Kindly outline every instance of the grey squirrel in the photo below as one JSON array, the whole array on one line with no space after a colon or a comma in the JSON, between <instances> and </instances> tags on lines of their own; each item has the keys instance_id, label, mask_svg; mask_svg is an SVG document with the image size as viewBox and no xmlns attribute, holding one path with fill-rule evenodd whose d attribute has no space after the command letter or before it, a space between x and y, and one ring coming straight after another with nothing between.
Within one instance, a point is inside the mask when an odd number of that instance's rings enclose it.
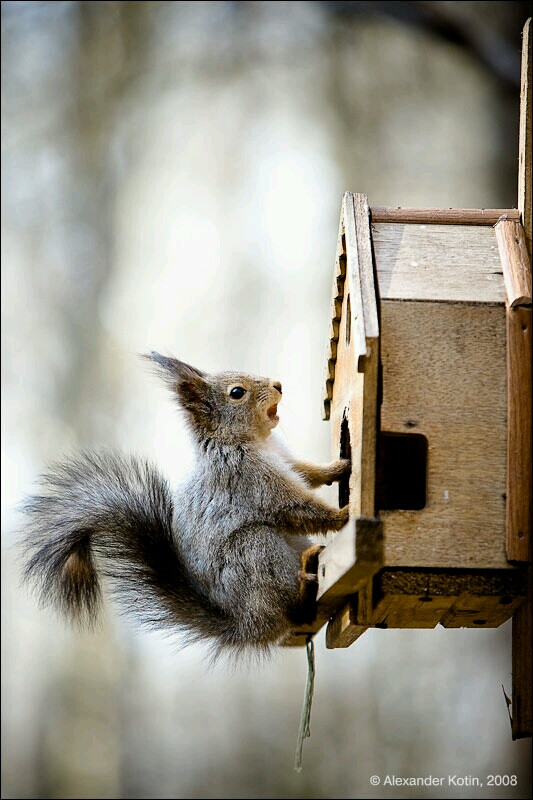
<instances>
[{"instance_id":1,"label":"grey squirrel","mask_svg":"<svg viewBox=\"0 0 533 800\"><path fill-rule=\"evenodd\" d=\"M293 627L312 621L315 612L316 566L320 545L311 545L308 535L337 531L348 521L348 507L334 509L312 494L311 488L336 481L351 467L344 458L323 466L299 461L273 443L272 430L278 423L277 408L283 394L280 382L233 371L210 375L183 362L154 352L148 357L168 383L186 417L195 442L196 464L188 479L173 494L158 470L146 461L113 453L87 453L55 465L42 479L44 492L28 498L23 506L28 522L23 539L26 578L37 585L42 603L55 605L75 622L91 624L97 618L102 595L101 578L105 578L123 608L151 626L180 630L188 641L209 641L216 655L221 652L266 651L283 640Z\"/></svg>"}]
</instances>

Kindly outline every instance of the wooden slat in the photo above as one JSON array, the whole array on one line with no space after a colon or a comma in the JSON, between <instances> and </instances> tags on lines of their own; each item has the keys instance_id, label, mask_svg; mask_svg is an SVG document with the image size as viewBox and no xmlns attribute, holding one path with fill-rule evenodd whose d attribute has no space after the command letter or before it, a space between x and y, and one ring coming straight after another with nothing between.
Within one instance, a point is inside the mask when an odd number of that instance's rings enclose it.
<instances>
[{"instance_id":1,"label":"wooden slat","mask_svg":"<svg viewBox=\"0 0 533 800\"><path fill-rule=\"evenodd\" d=\"M498 244L499 252L507 294L508 305L512 308L518 305L531 305L532 299L531 272L524 230L520 222L510 221L501 221L495 227L496 237Z\"/></svg>"},{"instance_id":2,"label":"wooden slat","mask_svg":"<svg viewBox=\"0 0 533 800\"><path fill-rule=\"evenodd\" d=\"M530 566L527 571L527 596L525 601L514 613L512 626L512 671L513 677L512 700L512 733L514 739L533 736L533 649L532 645L533 625L533 570Z\"/></svg>"},{"instance_id":3,"label":"wooden slat","mask_svg":"<svg viewBox=\"0 0 533 800\"><path fill-rule=\"evenodd\" d=\"M374 579L367 582L354 597L350 598L330 620L326 633L326 645L328 649L348 647L370 627L391 628L433 628L441 622L448 627L497 627L509 618L523 604L526 591L524 570L433 571L401 570L384 568Z\"/></svg>"},{"instance_id":4,"label":"wooden slat","mask_svg":"<svg viewBox=\"0 0 533 800\"><path fill-rule=\"evenodd\" d=\"M506 569L448 570L384 568L375 579L377 596L384 596L388 594L439 597L444 596L457 597L464 594L481 597L525 597L527 592L524 569Z\"/></svg>"},{"instance_id":5,"label":"wooden slat","mask_svg":"<svg viewBox=\"0 0 533 800\"><path fill-rule=\"evenodd\" d=\"M372 207L370 210L372 223L377 222L410 223L427 224L493 226L501 219L507 219L520 220L520 215L518 209L461 209L381 207Z\"/></svg>"},{"instance_id":6,"label":"wooden slat","mask_svg":"<svg viewBox=\"0 0 533 800\"><path fill-rule=\"evenodd\" d=\"M373 621L373 625L380 627L414 629L434 629L457 599L451 596L428 597L424 595L418 596L388 594L377 604Z\"/></svg>"},{"instance_id":7,"label":"wooden slat","mask_svg":"<svg viewBox=\"0 0 533 800\"><path fill-rule=\"evenodd\" d=\"M330 606L335 610L344 598L353 594L373 575L383 566L383 544L382 525L379 519L358 517L351 519L347 526L341 530L319 555L318 579L319 583L317 599L320 606Z\"/></svg>"},{"instance_id":8,"label":"wooden slat","mask_svg":"<svg viewBox=\"0 0 533 800\"><path fill-rule=\"evenodd\" d=\"M341 210L338 234L330 308L331 308L330 317L331 321L330 332L326 346L323 406L323 420L330 420L330 409L333 390L339 333L339 326L344 295L344 287L346 275L346 266L347 262L345 244L346 240L344 226L344 199Z\"/></svg>"},{"instance_id":9,"label":"wooden slat","mask_svg":"<svg viewBox=\"0 0 533 800\"><path fill-rule=\"evenodd\" d=\"M354 270L352 261L352 287L358 281L360 286L361 298L361 305L364 323L364 335L366 339L376 339L379 335L379 327L375 288L373 259L368 202L366 195L346 193L346 210L353 208L355 227L357 251L357 271Z\"/></svg>"},{"instance_id":10,"label":"wooden slat","mask_svg":"<svg viewBox=\"0 0 533 800\"><path fill-rule=\"evenodd\" d=\"M381 306L381 356L383 375L383 401L381 407L381 427L384 431L423 434L428 439L427 504L422 510L380 511L385 526L385 565L442 568L509 568L504 546L507 445L506 312L504 306L388 301Z\"/></svg>"},{"instance_id":11,"label":"wooden slat","mask_svg":"<svg viewBox=\"0 0 533 800\"><path fill-rule=\"evenodd\" d=\"M373 517L375 509L375 476L378 374L379 364L379 329L367 200L365 195L346 193L343 202L343 224L346 252L346 276L337 345L334 380L332 384L331 413L331 427L334 453L338 455L341 425L344 418L348 419L351 449L352 470L350 477L350 512L353 517Z\"/></svg>"},{"instance_id":12,"label":"wooden slat","mask_svg":"<svg viewBox=\"0 0 533 800\"><path fill-rule=\"evenodd\" d=\"M389 300L417 300L488 303L504 303L506 298L505 286L495 233L491 227L469 227L453 225L411 225L396 223L372 224L372 235L380 297L382 302Z\"/></svg>"},{"instance_id":13,"label":"wooden slat","mask_svg":"<svg viewBox=\"0 0 533 800\"><path fill-rule=\"evenodd\" d=\"M474 628L497 627L510 618L523 601L522 597L504 598L489 596L473 596L468 592L456 599L453 605L440 621L444 628L454 628L465 627Z\"/></svg>"},{"instance_id":14,"label":"wooden slat","mask_svg":"<svg viewBox=\"0 0 533 800\"><path fill-rule=\"evenodd\" d=\"M519 125L519 159L518 182L518 206L523 224L528 252L530 257L532 253L532 180L531 182L533 141L532 130L532 51L531 18L526 21L523 32L521 80L520 120Z\"/></svg>"},{"instance_id":15,"label":"wooden slat","mask_svg":"<svg viewBox=\"0 0 533 800\"><path fill-rule=\"evenodd\" d=\"M348 647L368 629L368 625L359 625L357 618L357 600L347 602L332 619L329 623L326 632L326 649L344 648Z\"/></svg>"},{"instance_id":16,"label":"wooden slat","mask_svg":"<svg viewBox=\"0 0 533 800\"><path fill-rule=\"evenodd\" d=\"M331 649L348 647L366 631L372 623L374 607L374 591L372 577L361 586L358 592L345 603L330 620L326 632L326 648Z\"/></svg>"},{"instance_id":17,"label":"wooden slat","mask_svg":"<svg viewBox=\"0 0 533 800\"><path fill-rule=\"evenodd\" d=\"M364 280L365 275L359 260L359 253L362 247L358 241L359 231L356 231L356 221L354 205L354 194L346 192L343 199L343 212L346 248L347 266L347 273L349 281L346 291L350 291L352 319L357 324L351 326L351 340L359 359L366 357L367 321L368 312L365 308L365 302L368 294ZM368 239L370 244L370 236L368 232Z\"/></svg>"},{"instance_id":18,"label":"wooden slat","mask_svg":"<svg viewBox=\"0 0 533 800\"><path fill-rule=\"evenodd\" d=\"M527 570L527 599L513 615L512 642L512 668L513 676L512 699L512 729L513 739L533 736L533 689L532 685L533 663L533 570L530 566ZM531 18L525 24L523 33L520 117L518 198L529 256L532 251L532 66ZM507 548L510 559L526 555L531 562L531 494L529 501L529 511L525 510L522 490L528 482L531 488L531 360L526 367L525 383L529 382L529 390L522 424L527 427L523 432L529 445L529 459L525 470L529 472L529 478L525 478L523 470L518 477L521 497L514 498L511 476L509 481L512 494L509 498L508 515ZM531 356L531 311L523 308L508 311L508 332L510 353L514 351L516 360L527 357L523 351L527 349L529 360ZM514 403L510 397L509 448L518 446L516 465L519 457L528 458L517 439L520 435L520 412L518 395L521 390L514 392ZM527 551L523 537L518 537L517 532L526 530L529 522ZM529 428L525 418L527 413L529 417ZM513 370L510 357L509 368ZM514 383L511 374L510 384Z\"/></svg>"},{"instance_id":19,"label":"wooden slat","mask_svg":"<svg viewBox=\"0 0 533 800\"><path fill-rule=\"evenodd\" d=\"M506 548L507 558L512 561L533 561L532 506L532 369L531 365L532 351L532 308L517 307L507 311L507 367L508 373L507 390L508 418L506 528Z\"/></svg>"},{"instance_id":20,"label":"wooden slat","mask_svg":"<svg viewBox=\"0 0 533 800\"><path fill-rule=\"evenodd\" d=\"M434 627L438 609L444 617L459 599L462 604L466 595L479 605L470 608L475 614L467 614L468 608L457 607L454 620L449 616L451 626L492 627L504 621L517 609L513 620L525 601L527 593L527 571L523 569L479 570L460 570L402 569L385 567L372 578L363 582L358 592L347 597L325 598L318 603L316 619L312 625L302 627L292 633L284 645L304 645L309 634L315 634L329 620L326 639L328 648L347 647L370 627ZM486 614L485 625L474 624L474 620L485 619L477 614L484 608ZM525 632L517 648L524 649ZM524 626L519 616L517 624L521 630ZM459 620L459 612L464 612Z\"/></svg>"}]
</instances>

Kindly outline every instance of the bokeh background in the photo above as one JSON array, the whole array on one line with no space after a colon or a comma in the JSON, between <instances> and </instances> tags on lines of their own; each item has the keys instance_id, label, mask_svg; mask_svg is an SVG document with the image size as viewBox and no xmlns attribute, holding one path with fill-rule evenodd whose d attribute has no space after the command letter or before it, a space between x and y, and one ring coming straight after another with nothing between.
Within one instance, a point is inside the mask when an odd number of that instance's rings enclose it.
<instances>
[{"instance_id":1,"label":"bokeh background","mask_svg":"<svg viewBox=\"0 0 533 800\"><path fill-rule=\"evenodd\" d=\"M531 797L529 741L512 742L502 688L511 689L510 623L496 630L369 631L348 650L327 651L318 635L316 693L302 774L292 769L305 677L305 656L302 650L280 650L268 664L209 667L202 646L179 650L177 639L140 631L109 611L99 632L74 633L20 588L16 549L17 505L49 461L82 447L113 446L152 457L177 482L192 456L182 422L165 390L146 372L136 354L151 349L171 353L207 370L240 369L277 378L284 386L281 433L295 452L309 459L330 460L329 432L319 413L331 280L342 192L366 192L373 206L516 207L518 115L521 32L530 4L519 2L3 2L2 7L2 215L3 545L2 798L196 798ZM370 787L369 776L478 776L517 775L516 787Z\"/></svg>"}]
</instances>

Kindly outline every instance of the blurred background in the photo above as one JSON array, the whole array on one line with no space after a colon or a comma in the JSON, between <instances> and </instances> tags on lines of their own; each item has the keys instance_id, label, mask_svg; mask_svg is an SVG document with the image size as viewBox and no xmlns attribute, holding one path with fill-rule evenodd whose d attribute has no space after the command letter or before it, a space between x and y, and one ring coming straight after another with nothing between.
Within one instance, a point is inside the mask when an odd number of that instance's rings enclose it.
<instances>
[{"instance_id":1,"label":"blurred background","mask_svg":"<svg viewBox=\"0 0 533 800\"><path fill-rule=\"evenodd\" d=\"M141 631L110 610L99 632L74 633L20 587L15 541L20 519L15 508L47 463L81 447L116 447L152 457L175 483L186 471L192 455L183 424L166 393L135 355L150 349L171 353L206 370L240 369L282 380L281 434L298 455L319 461L330 460L328 425L321 420L323 358L329 325L329 299L342 192L367 192L371 206L514 207L517 200L517 150L521 31L530 7L524 2L2 2L2 352L3 409L2 492L3 542L2 798L196 798L531 797L530 741L512 742L502 689L511 690L510 622L496 630L369 631L348 650L327 651L318 635L316 691L302 774L292 769L306 670L303 650L280 650L269 664L209 667L201 646L180 650L175 639ZM517 775L516 787L370 787L370 775L403 777Z\"/></svg>"}]
</instances>

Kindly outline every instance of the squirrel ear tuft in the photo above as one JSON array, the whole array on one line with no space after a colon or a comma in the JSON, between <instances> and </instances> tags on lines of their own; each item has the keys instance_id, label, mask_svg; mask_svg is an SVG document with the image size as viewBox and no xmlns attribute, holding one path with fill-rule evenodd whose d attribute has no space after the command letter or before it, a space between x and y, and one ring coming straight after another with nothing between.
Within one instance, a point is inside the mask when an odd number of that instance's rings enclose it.
<instances>
[{"instance_id":1,"label":"squirrel ear tuft","mask_svg":"<svg viewBox=\"0 0 533 800\"><path fill-rule=\"evenodd\" d=\"M143 355L142 357L157 364L166 380L170 379L173 383L177 380L192 380L206 377L206 373L186 363L174 358L164 356L155 351L151 351L151 353Z\"/></svg>"},{"instance_id":2,"label":"squirrel ear tuft","mask_svg":"<svg viewBox=\"0 0 533 800\"><path fill-rule=\"evenodd\" d=\"M213 415L213 409L209 401L209 393L206 379L208 374L186 363L173 358L164 356L152 350L152 352L141 357L151 362L155 362L156 370L175 394L181 407L187 410L203 429L209 428L212 423Z\"/></svg>"}]
</instances>

